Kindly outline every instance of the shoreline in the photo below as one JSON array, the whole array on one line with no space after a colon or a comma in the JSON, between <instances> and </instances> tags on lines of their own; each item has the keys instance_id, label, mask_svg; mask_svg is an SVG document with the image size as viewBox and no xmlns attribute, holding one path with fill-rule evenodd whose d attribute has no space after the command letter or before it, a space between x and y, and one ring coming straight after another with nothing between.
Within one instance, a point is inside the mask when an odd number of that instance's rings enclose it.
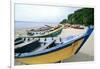
<instances>
[{"instance_id":1,"label":"shoreline","mask_svg":"<svg viewBox=\"0 0 100 69\"><path fill-rule=\"evenodd\" d=\"M69 27L70 28L63 29L60 35L57 36L62 38L73 35L78 35L86 32L87 27L86 27L83 29L76 29ZM18 35L22 34L25 35L27 30L31 29L33 28L25 28L23 29L15 30L15 37Z\"/></svg>"}]
</instances>

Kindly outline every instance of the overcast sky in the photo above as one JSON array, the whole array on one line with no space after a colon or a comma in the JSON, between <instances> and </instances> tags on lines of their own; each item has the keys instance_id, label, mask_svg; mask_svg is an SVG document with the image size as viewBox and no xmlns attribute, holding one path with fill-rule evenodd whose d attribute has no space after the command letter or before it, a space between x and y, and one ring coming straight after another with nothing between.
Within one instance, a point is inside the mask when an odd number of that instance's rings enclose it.
<instances>
[{"instance_id":1,"label":"overcast sky","mask_svg":"<svg viewBox=\"0 0 100 69\"><path fill-rule=\"evenodd\" d=\"M67 19L67 16L75 11L76 10L81 8L71 7L61 7L51 6L47 6L33 5L18 4L15 4L15 21L25 21L40 22L47 22L51 23L49 22L53 23L57 23L63 20L63 19Z\"/></svg>"}]
</instances>

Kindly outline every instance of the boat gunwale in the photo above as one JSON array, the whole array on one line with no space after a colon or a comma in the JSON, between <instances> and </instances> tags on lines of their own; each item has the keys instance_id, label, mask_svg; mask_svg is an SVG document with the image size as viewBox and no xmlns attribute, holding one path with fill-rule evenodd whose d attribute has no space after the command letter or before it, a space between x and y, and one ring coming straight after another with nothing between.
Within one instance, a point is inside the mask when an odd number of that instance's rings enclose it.
<instances>
[{"instance_id":1,"label":"boat gunwale","mask_svg":"<svg viewBox=\"0 0 100 69\"><path fill-rule=\"evenodd\" d=\"M21 43L19 42L24 42L24 38L22 38L22 39L14 42L14 44Z\"/></svg>"},{"instance_id":2,"label":"boat gunwale","mask_svg":"<svg viewBox=\"0 0 100 69\"><path fill-rule=\"evenodd\" d=\"M40 54L40 52L32 55L24 56L19 56L14 58L24 58L35 57L46 54L54 52L65 48L70 47L73 43L74 42L75 42L82 39L83 38L89 35L86 35L88 34L84 35L79 38L77 38L77 39L70 42L64 43L67 45L62 44L64 45L58 47L58 48L53 49L45 52L43 50Z\"/></svg>"}]
</instances>

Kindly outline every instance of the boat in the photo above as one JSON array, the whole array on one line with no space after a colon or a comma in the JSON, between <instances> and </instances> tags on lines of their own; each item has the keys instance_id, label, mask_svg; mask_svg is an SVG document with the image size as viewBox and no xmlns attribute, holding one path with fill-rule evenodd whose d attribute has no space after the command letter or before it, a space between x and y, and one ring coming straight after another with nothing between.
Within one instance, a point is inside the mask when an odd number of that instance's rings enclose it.
<instances>
[{"instance_id":1,"label":"boat","mask_svg":"<svg viewBox=\"0 0 100 69\"><path fill-rule=\"evenodd\" d=\"M39 42L45 45L42 46L44 47L41 47L36 50L29 52L24 52L22 53L18 52L14 54L16 54L15 56L15 60L22 63L27 64L38 64L51 63L55 63L61 61L65 59L67 59L78 53L81 48L87 40L91 34L94 28L92 27L94 26L89 26L86 32L82 34L71 36L64 38L66 39L60 39L62 38L58 39L61 41L57 42L55 41L57 40L53 39L49 40L49 41L45 39L45 41L43 42ZM19 54L21 55L18 55Z\"/></svg>"},{"instance_id":2,"label":"boat","mask_svg":"<svg viewBox=\"0 0 100 69\"><path fill-rule=\"evenodd\" d=\"M15 48L15 53L21 53L30 52L40 47L40 44L39 39L35 39L31 40L28 39L28 40L20 44L16 45L15 44L14 50Z\"/></svg>"},{"instance_id":3,"label":"boat","mask_svg":"<svg viewBox=\"0 0 100 69\"><path fill-rule=\"evenodd\" d=\"M60 34L64 26L60 24L59 25L55 27L48 30L45 30L41 32L40 31L36 31L32 30L33 31L27 31L27 35L23 35L18 37L23 37L34 38L47 37L54 37Z\"/></svg>"},{"instance_id":4,"label":"boat","mask_svg":"<svg viewBox=\"0 0 100 69\"><path fill-rule=\"evenodd\" d=\"M71 25L71 24L68 23L64 25L64 29L66 29L72 26Z\"/></svg>"},{"instance_id":5,"label":"boat","mask_svg":"<svg viewBox=\"0 0 100 69\"><path fill-rule=\"evenodd\" d=\"M18 37L16 39L15 37L14 43L15 41L15 45L17 45L22 43L26 40L24 38Z\"/></svg>"},{"instance_id":6,"label":"boat","mask_svg":"<svg viewBox=\"0 0 100 69\"><path fill-rule=\"evenodd\" d=\"M27 30L27 33L39 32L43 31L47 31L53 28L55 27L53 27L48 25L44 25L46 26L42 27L34 29L34 28ZM29 35L30 35L30 34L29 33Z\"/></svg>"},{"instance_id":7,"label":"boat","mask_svg":"<svg viewBox=\"0 0 100 69\"><path fill-rule=\"evenodd\" d=\"M78 29L84 29L84 26L80 25L72 25L71 28Z\"/></svg>"}]
</instances>

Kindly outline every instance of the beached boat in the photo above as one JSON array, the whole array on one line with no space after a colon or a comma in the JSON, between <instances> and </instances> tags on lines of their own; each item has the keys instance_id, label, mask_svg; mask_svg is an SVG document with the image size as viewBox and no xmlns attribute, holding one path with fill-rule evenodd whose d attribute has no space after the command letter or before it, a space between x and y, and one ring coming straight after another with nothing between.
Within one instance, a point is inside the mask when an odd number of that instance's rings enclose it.
<instances>
[{"instance_id":1,"label":"beached boat","mask_svg":"<svg viewBox=\"0 0 100 69\"><path fill-rule=\"evenodd\" d=\"M71 24L68 23L64 25L64 29L71 27Z\"/></svg>"},{"instance_id":2,"label":"beached boat","mask_svg":"<svg viewBox=\"0 0 100 69\"><path fill-rule=\"evenodd\" d=\"M48 25L44 25L46 26L34 29L35 28L33 28L29 30L27 30L27 34L28 33L36 32L47 31L51 29L55 27L53 27Z\"/></svg>"},{"instance_id":3,"label":"beached boat","mask_svg":"<svg viewBox=\"0 0 100 69\"><path fill-rule=\"evenodd\" d=\"M15 45L17 45L23 43L25 41L24 38L18 37L13 41L15 41Z\"/></svg>"},{"instance_id":4,"label":"beached boat","mask_svg":"<svg viewBox=\"0 0 100 69\"><path fill-rule=\"evenodd\" d=\"M40 44L39 39L37 39L29 40L28 38L26 42L26 38L24 42L14 46L15 52L16 53L21 53L30 52L40 47Z\"/></svg>"},{"instance_id":5,"label":"beached boat","mask_svg":"<svg viewBox=\"0 0 100 69\"><path fill-rule=\"evenodd\" d=\"M71 28L78 29L84 29L84 26L80 25L72 25Z\"/></svg>"},{"instance_id":6,"label":"beached boat","mask_svg":"<svg viewBox=\"0 0 100 69\"><path fill-rule=\"evenodd\" d=\"M93 30L93 26L89 26L87 31L86 32L86 33L78 35L68 37L65 39L61 39L60 37L60 42L55 42L57 41L53 39L49 40L45 40L44 42L39 42L42 44L41 47L43 44L43 47L38 48L38 49L31 52L25 52L21 53L19 52L15 53L15 60L22 63L27 64L38 64L42 63L40 64L45 63L52 63L61 61L65 59L67 59L74 55L78 53L80 49L89 37ZM19 54L21 55L18 55Z\"/></svg>"},{"instance_id":7,"label":"beached boat","mask_svg":"<svg viewBox=\"0 0 100 69\"><path fill-rule=\"evenodd\" d=\"M18 36L20 37L24 37L33 38L46 37L54 37L60 34L64 26L60 24L60 25L57 26L48 30L45 30L41 32L39 31L40 32L36 31L38 32L34 31L28 31L27 35L25 36L26 35L22 36Z\"/></svg>"}]
</instances>

